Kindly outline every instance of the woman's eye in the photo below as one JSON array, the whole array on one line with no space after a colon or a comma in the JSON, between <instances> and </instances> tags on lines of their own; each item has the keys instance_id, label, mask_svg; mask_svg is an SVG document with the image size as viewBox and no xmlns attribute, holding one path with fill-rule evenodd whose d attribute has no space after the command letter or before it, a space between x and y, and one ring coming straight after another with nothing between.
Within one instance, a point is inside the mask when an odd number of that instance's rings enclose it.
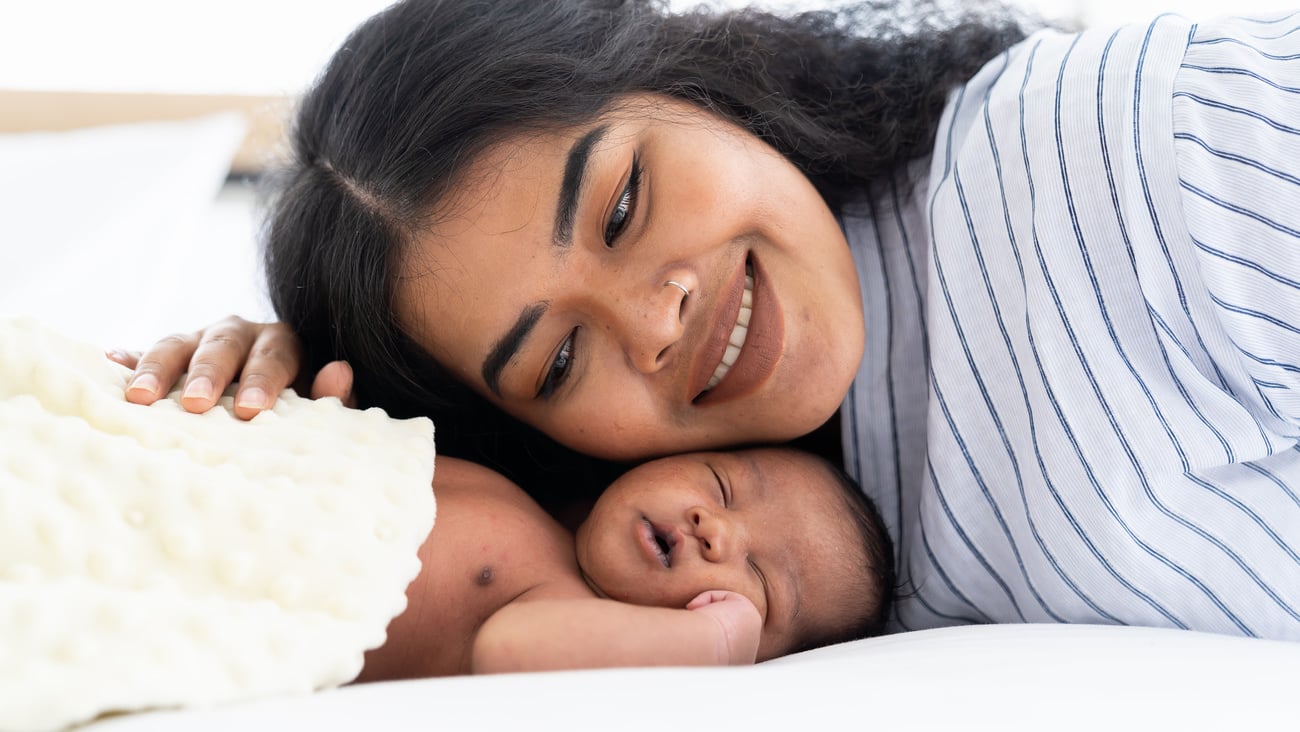
<instances>
[{"instance_id":1,"label":"woman's eye","mask_svg":"<svg viewBox=\"0 0 1300 732\"><path fill-rule=\"evenodd\" d=\"M537 394L538 397L548 397L565 382L571 371L575 353L575 341L578 328L574 328L562 343L548 367L546 375Z\"/></svg>"},{"instance_id":2,"label":"woman's eye","mask_svg":"<svg viewBox=\"0 0 1300 732\"><path fill-rule=\"evenodd\" d=\"M604 234L604 241L607 247L613 247L619 237L626 228L635 210L641 177L641 169L639 158L634 154L630 173L626 184L606 224Z\"/></svg>"}]
</instances>

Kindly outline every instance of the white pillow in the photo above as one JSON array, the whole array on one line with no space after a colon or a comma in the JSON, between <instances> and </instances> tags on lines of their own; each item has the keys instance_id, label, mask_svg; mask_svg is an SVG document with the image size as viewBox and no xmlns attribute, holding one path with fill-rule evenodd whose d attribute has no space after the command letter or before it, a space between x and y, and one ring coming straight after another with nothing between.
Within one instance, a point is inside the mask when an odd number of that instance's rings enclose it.
<instances>
[{"instance_id":1,"label":"white pillow","mask_svg":"<svg viewBox=\"0 0 1300 732\"><path fill-rule=\"evenodd\" d=\"M0 135L0 275L0 316L34 316L71 336L104 346L143 347L177 329L194 329L206 324L181 314L193 296L193 281L206 278L214 262L233 255L231 251L200 251L201 231L247 127L243 116L231 113L184 121L121 125L62 132Z\"/></svg>"}]
</instances>

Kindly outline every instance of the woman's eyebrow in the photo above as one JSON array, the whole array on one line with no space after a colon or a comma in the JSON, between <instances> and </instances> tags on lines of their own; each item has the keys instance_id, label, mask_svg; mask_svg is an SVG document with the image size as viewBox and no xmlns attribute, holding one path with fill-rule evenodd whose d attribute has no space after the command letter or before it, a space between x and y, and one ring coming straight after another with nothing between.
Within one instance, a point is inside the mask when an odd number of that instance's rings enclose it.
<instances>
[{"instance_id":1,"label":"woman's eyebrow","mask_svg":"<svg viewBox=\"0 0 1300 732\"><path fill-rule=\"evenodd\" d=\"M553 241L556 246L566 248L570 246L577 205L591 151L605 136L609 129L607 125L601 125L589 131L576 141L569 151L565 165L558 198L553 237Z\"/></svg>"},{"instance_id":2,"label":"woman's eyebrow","mask_svg":"<svg viewBox=\"0 0 1300 732\"><path fill-rule=\"evenodd\" d=\"M580 137L568 151L558 198L552 243L559 247L568 248L571 244L573 225L580 194L591 152L597 144L603 140L609 129L605 124L592 129ZM492 347L482 364L481 373L489 389L500 399L499 381L501 372L522 346L550 303L540 303L525 307L520 313L515 322Z\"/></svg>"},{"instance_id":3,"label":"woman's eyebrow","mask_svg":"<svg viewBox=\"0 0 1300 732\"><path fill-rule=\"evenodd\" d=\"M525 307L520 313L515 322L508 330L491 348L481 367L481 373L489 389L500 399L499 380L502 371L526 340L540 318L550 305L547 301Z\"/></svg>"}]
</instances>

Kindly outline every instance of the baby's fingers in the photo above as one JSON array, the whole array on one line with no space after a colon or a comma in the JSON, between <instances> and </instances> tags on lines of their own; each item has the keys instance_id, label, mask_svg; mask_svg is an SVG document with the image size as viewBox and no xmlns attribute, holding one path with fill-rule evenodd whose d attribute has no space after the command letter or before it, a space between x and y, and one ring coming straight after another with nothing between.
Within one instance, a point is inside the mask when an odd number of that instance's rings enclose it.
<instances>
[{"instance_id":1,"label":"baby's fingers","mask_svg":"<svg viewBox=\"0 0 1300 732\"><path fill-rule=\"evenodd\" d=\"M695 610L711 604L726 601L736 594L728 591L716 590L708 590L700 593L686 605L686 610Z\"/></svg>"},{"instance_id":2,"label":"baby's fingers","mask_svg":"<svg viewBox=\"0 0 1300 732\"><path fill-rule=\"evenodd\" d=\"M710 617L717 622L721 633L719 653L729 663L753 663L756 659L761 636L763 619L756 607L745 595L730 591L713 590L700 593L687 605L687 609Z\"/></svg>"}]
</instances>

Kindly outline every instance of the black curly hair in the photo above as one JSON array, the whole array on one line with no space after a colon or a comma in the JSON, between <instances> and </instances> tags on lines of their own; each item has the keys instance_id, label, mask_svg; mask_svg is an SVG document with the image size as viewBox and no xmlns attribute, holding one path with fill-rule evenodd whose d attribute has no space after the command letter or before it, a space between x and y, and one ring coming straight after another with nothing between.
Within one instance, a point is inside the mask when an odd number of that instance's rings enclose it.
<instances>
[{"instance_id":1,"label":"black curly hair","mask_svg":"<svg viewBox=\"0 0 1300 732\"><path fill-rule=\"evenodd\" d=\"M626 93L655 92L687 100L736 122L776 148L805 173L834 209L901 164L926 153L947 94L988 60L1023 36L1021 18L1001 6L983 6L946 19L935 0L860 3L845 8L783 16L757 10L672 12L657 0L405 0L372 17L350 35L301 102L291 134L291 155L272 176L263 251L269 288L277 315L294 329L304 344L303 372L310 375L330 360L347 359L355 370L355 396L396 416L424 415L436 420L439 451L485 464L512 478L535 496L570 496L603 486L622 466L582 458L502 414L457 381L400 329L393 314L394 274L435 208L469 162L494 143L528 130L554 130L587 122Z\"/></svg>"}]
</instances>

